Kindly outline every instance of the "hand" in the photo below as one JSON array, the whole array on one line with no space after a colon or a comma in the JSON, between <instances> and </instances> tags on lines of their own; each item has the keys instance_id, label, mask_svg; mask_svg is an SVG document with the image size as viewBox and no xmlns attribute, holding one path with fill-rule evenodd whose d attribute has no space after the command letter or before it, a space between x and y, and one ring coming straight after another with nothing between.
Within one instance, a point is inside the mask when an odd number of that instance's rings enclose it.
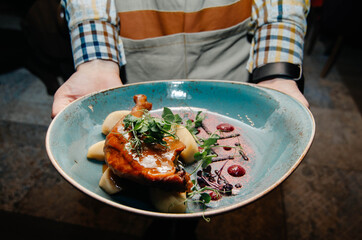
<instances>
[{"instance_id":1,"label":"hand","mask_svg":"<svg viewBox=\"0 0 362 240\"><path fill-rule=\"evenodd\" d=\"M122 84L121 80L119 76L119 67L117 63L111 61L101 60L95 60L81 64L78 68L76 72L57 90L54 96L52 111L52 119L64 108L70 103L78 98L90 93L98 91L109 88L121 86Z\"/></svg>"},{"instance_id":2,"label":"hand","mask_svg":"<svg viewBox=\"0 0 362 240\"><path fill-rule=\"evenodd\" d=\"M297 99L298 100L308 108L309 108L309 104L305 97L304 96L300 91L297 86L296 82L292 80L281 79L275 78L277 79L274 79L263 81L256 85L271 88L285 93Z\"/></svg>"}]
</instances>

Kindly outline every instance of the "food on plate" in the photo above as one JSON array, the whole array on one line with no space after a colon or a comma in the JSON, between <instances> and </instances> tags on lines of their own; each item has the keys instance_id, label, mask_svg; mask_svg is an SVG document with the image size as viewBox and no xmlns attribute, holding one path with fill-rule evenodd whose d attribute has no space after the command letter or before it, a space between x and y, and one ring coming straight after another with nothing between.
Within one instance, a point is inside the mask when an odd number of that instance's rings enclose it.
<instances>
[{"instance_id":1,"label":"food on plate","mask_svg":"<svg viewBox=\"0 0 362 240\"><path fill-rule=\"evenodd\" d=\"M100 180L99 185L104 191L111 195L119 192L123 189L122 188L121 186L117 184L117 182L115 178L117 178L109 168L107 168L103 173L103 174Z\"/></svg>"},{"instance_id":2,"label":"food on plate","mask_svg":"<svg viewBox=\"0 0 362 240\"><path fill-rule=\"evenodd\" d=\"M194 162L195 160L194 155L197 151L198 153L198 146L192 135L187 128L181 125L178 125L176 128L176 135L179 139L179 140L185 144L185 149L181 152L180 156L183 162L187 164L190 164Z\"/></svg>"},{"instance_id":3,"label":"food on plate","mask_svg":"<svg viewBox=\"0 0 362 240\"><path fill-rule=\"evenodd\" d=\"M179 139L166 135L162 131L158 131L155 118L150 120L150 124L155 124L148 129L146 125L143 129L138 129L146 132L150 131L148 135L144 134L140 134L135 130L141 126L142 117L145 116L145 111L150 111L153 105L148 102L146 95L135 95L134 100L135 104L127 120L127 124L125 124L125 118L114 126L111 132L107 135L104 149L106 162L108 166L117 176L131 180L147 186L156 187L166 190L179 191L177 192L189 191L192 185L189 174L181 167L177 165L177 160L181 152L185 149L185 146Z\"/></svg>"},{"instance_id":4,"label":"food on plate","mask_svg":"<svg viewBox=\"0 0 362 240\"><path fill-rule=\"evenodd\" d=\"M169 192L156 188L150 188L149 191L150 195L150 199L155 208L162 212L171 213L183 213L186 211L186 207L185 203L186 199L186 193L184 192Z\"/></svg>"},{"instance_id":5,"label":"food on plate","mask_svg":"<svg viewBox=\"0 0 362 240\"><path fill-rule=\"evenodd\" d=\"M87 154L87 158L92 159L98 160L100 161L104 161L105 159L104 150L103 150L105 142L105 140L103 140L96 143L89 147Z\"/></svg>"},{"instance_id":6,"label":"food on plate","mask_svg":"<svg viewBox=\"0 0 362 240\"><path fill-rule=\"evenodd\" d=\"M104 121L102 125L102 133L105 135L107 135L112 129L119 120L123 119L126 115L130 114L130 111L126 110L121 110L119 111L115 111L109 114Z\"/></svg>"},{"instance_id":7,"label":"food on plate","mask_svg":"<svg viewBox=\"0 0 362 240\"><path fill-rule=\"evenodd\" d=\"M204 121L206 117L200 110L196 115L187 113L181 114L174 114L169 108L163 107L162 117L151 116L152 103L148 102L145 95L140 94L133 97L135 104L131 111L122 110L113 112L108 115L102 125L102 133L106 136L106 140L95 143L88 150L87 157L101 161L105 161L105 168L98 185L108 194L115 194L127 189L130 183L137 183L137 189L143 186L147 187L150 201L158 211L165 212L181 213L186 211L187 202L194 202L205 206L212 201L219 201L224 196L230 196L239 191L242 186L240 179L246 174L245 168L240 165L240 161L244 162L249 160L239 140L240 135L233 126L228 123L221 123L217 121ZM194 170L190 173L186 172L183 165L193 165ZM211 131L204 123L212 124Z\"/></svg>"}]
</instances>

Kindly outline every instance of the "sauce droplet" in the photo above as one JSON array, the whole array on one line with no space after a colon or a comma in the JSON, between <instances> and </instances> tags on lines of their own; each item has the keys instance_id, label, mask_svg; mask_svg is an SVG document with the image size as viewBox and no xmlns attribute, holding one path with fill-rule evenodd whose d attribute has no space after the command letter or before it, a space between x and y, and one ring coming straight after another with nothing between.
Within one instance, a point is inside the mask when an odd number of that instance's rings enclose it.
<instances>
[{"instance_id":1,"label":"sauce droplet","mask_svg":"<svg viewBox=\"0 0 362 240\"><path fill-rule=\"evenodd\" d=\"M228 168L227 170L230 175L236 177L240 177L244 175L245 175L246 171L244 168L239 165L233 165L229 167Z\"/></svg>"},{"instance_id":2,"label":"sauce droplet","mask_svg":"<svg viewBox=\"0 0 362 240\"><path fill-rule=\"evenodd\" d=\"M222 132L230 132L234 130L234 127L230 124L226 123L222 123L218 125L217 124L216 129Z\"/></svg>"},{"instance_id":3,"label":"sauce droplet","mask_svg":"<svg viewBox=\"0 0 362 240\"><path fill-rule=\"evenodd\" d=\"M233 148L226 146L222 148L226 151L229 151Z\"/></svg>"},{"instance_id":4,"label":"sauce droplet","mask_svg":"<svg viewBox=\"0 0 362 240\"><path fill-rule=\"evenodd\" d=\"M214 192L210 192L209 194L211 198L211 200L216 201L220 199L221 199L222 195L221 197L221 194Z\"/></svg>"}]
</instances>

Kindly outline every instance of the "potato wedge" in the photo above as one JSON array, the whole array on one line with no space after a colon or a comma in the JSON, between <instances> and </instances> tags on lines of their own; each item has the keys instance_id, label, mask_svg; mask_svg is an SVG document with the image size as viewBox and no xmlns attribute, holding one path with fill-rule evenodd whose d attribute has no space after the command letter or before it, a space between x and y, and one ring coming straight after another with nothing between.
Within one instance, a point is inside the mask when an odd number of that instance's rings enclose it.
<instances>
[{"instance_id":1,"label":"potato wedge","mask_svg":"<svg viewBox=\"0 0 362 240\"><path fill-rule=\"evenodd\" d=\"M115 181L112 177L112 173L109 167L104 172L100 180L99 185L103 190L109 194L114 194L119 192L123 189L121 187L117 185Z\"/></svg>"},{"instance_id":2,"label":"potato wedge","mask_svg":"<svg viewBox=\"0 0 362 240\"><path fill-rule=\"evenodd\" d=\"M170 213L184 213L186 210L186 206L185 202L186 198L186 193L184 192L178 193L180 192L168 192L155 188L150 188L149 191L150 195L150 199L152 203L157 210L161 212Z\"/></svg>"},{"instance_id":3,"label":"potato wedge","mask_svg":"<svg viewBox=\"0 0 362 240\"><path fill-rule=\"evenodd\" d=\"M188 129L183 126L178 125L176 130L176 134L182 143L183 142L186 146L186 148L181 152L180 156L182 161L186 164L190 164L194 162L195 161L194 156L195 153L198 152L198 146L192 135L188 130Z\"/></svg>"},{"instance_id":4,"label":"potato wedge","mask_svg":"<svg viewBox=\"0 0 362 240\"><path fill-rule=\"evenodd\" d=\"M89 147L87 154L87 158L92 159L98 160L100 161L104 161L105 159L104 151L103 150L105 142L105 140L98 142Z\"/></svg>"},{"instance_id":5,"label":"potato wedge","mask_svg":"<svg viewBox=\"0 0 362 240\"><path fill-rule=\"evenodd\" d=\"M109 114L104 121L102 125L102 132L105 136L106 135L110 132L117 122L123 118L127 115L130 114L130 111L125 110L121 110L119 111L115 111Z\"/></svg>"}]
</instances>

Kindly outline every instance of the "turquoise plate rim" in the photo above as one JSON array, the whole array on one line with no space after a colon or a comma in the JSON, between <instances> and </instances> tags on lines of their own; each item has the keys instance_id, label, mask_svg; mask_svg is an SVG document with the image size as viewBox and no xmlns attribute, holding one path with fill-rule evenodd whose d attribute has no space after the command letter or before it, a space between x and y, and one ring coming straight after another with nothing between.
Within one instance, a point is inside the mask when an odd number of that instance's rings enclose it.
<instances>
[{"instance_id":1,"label":"turquoise plate rim","mask_svg":"<svg viewBox=\"0 0 362 240\"><path fill-rule=\"evenodd\" d=\"M170 80L160 80L128 84L113 88L106 89L88 94L77 99L71 103L65 108L57 114L50 124L47 131L45 140L46 150L49 158L52 164L62 177L77 189L95 199L118 209L141 215L164 218L186 218L205 217L223 214L239 208L249 204L264 196L275 188L289 177L299 165L311 147L315 134L316 124L312 112L297 99L283 92L271 88L259 86L249 83L224 80L193 79L192 79L174 79ZM267 89L281 93L289 97L303 108L308 113L312 123L312 129L311 136L303 152L288 171L277 181L262 192L250 198L244 200L236 204L204 212L184 213L166 213L150 211L127 206L105 198L89 190L80 184L63 170L53 155L51 150L50 141L51 134L54 124L62 112L66 111L68 107L91 96L121 88L127 88L134 85L145 85L166 82L199 82L197 81L211 82L215 82L231 84L247 85L248 86L260 89Z\"/></svg>"}]
</instances>

